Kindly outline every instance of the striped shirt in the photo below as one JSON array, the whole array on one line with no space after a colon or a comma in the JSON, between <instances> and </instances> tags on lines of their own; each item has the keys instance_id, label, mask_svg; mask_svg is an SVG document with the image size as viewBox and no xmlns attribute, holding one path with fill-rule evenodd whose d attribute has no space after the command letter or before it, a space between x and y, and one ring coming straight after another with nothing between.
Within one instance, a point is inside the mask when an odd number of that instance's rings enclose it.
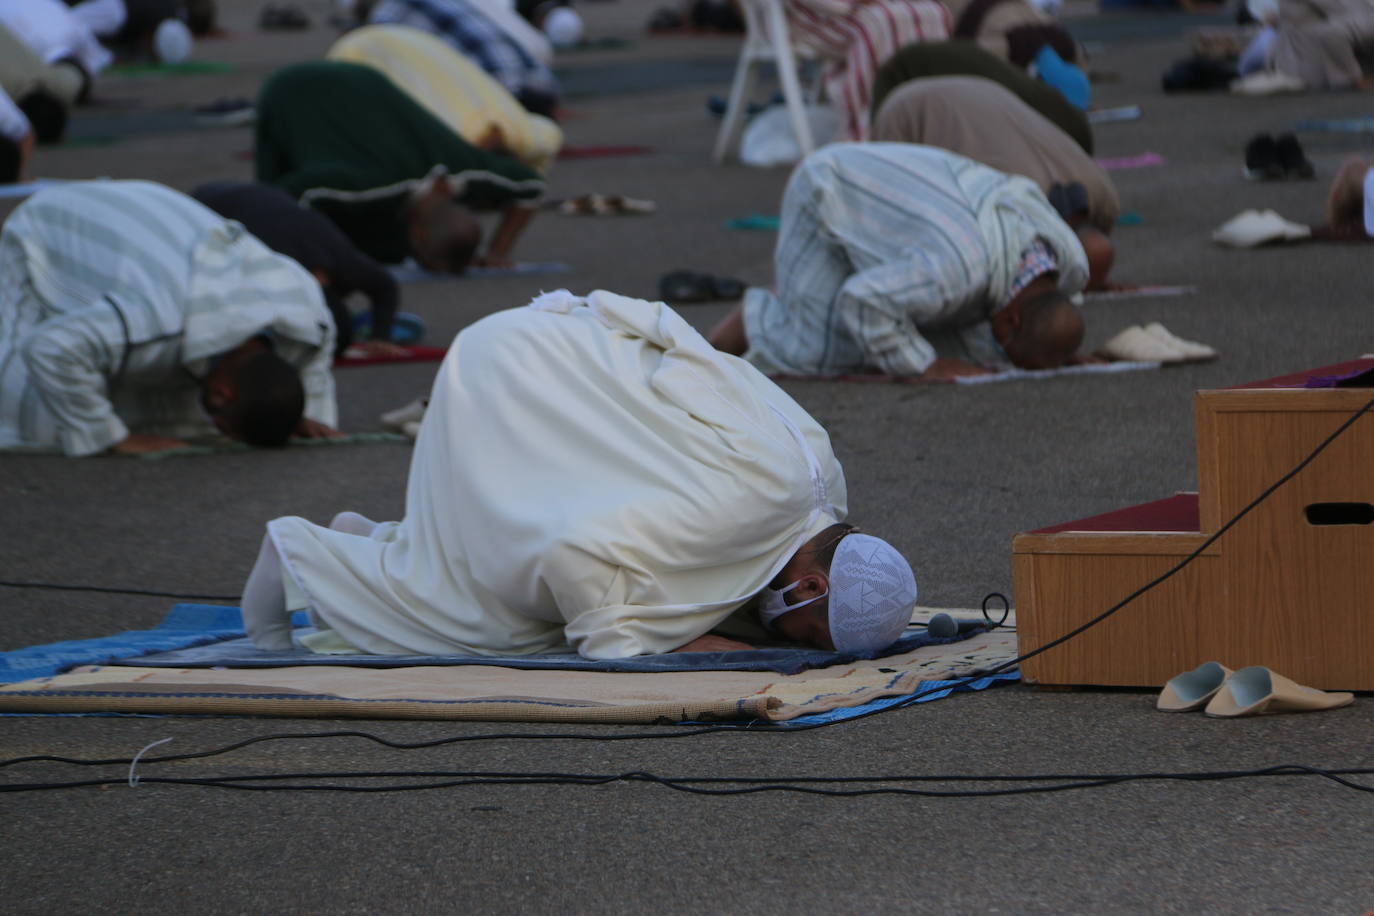
<instances>
[{"instance_id":1,"label":"striped shirt","mask_svg":"<svg viewBox=\"0 0 1374 916\"><path fill-rule=\"evenodd\" d=\"M466 0L379 0L369 18L369 23L409 25L437 35L480 66L518 97L523 90L532 90L553 96L558 94L558 83L551 70L488 16L482 9Z\"/></svg>"},{"instance_id":2,"label":"striped shirt","mask_svg":"<svg viewBox=\"0 0 1374 916\"><path fill-rule=\"evenodd\" d=\"M306 416L332 426L337 421L330 367L334 331L317 282L292 260L272 252L237 224L223 219L192 199L160 185L138 181L76 182L39 192L14 211L0 237L0 370L0 447L58 447L69 456L95 454L123 440L131 431L181 436L214 431L199 404L199 383L214 358L258 335L270 336L279 355L299 368L306 395Z\"/></svg>"},{"instance_id":3,"label":"striped shirt","mask_svg":"<svg viewBox=\"0 0 1374 916\"><path fill-rule=\"evenodd\" d=\"M1076 237L1029 179L1003 174L945 150L911 144L836 144L813 153L795 171L784 194L780 232L775 257L777 290L749 289L743 307L749 350L745 357L766 373L833 375L869 371L919 376L940 354L985 361L993 354L988 319L1008 301L1025 253L1039 237L1057 263L1059 287L1067 292L1081 291L1087 279L1086 257Z\"/></svg>"}]
</instances>

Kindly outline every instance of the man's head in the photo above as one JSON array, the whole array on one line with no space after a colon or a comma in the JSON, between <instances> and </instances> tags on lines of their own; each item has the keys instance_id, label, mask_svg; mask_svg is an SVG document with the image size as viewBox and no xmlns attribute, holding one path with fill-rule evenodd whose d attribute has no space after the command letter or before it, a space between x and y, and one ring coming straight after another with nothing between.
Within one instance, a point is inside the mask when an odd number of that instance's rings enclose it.
<instances>
[{"instance_id":1,"label":"man's head","mask_svg":"<svg viewBox=\"0 0 1374 916\"><path fill-rule=\"evenodd\" d=\"M858 533L852 525L838 524L825 529L796 552L766 590L759 611L765 622L796 642L855 655L871 655L894 642L908 624L918 591L910 565L891 545L875 537Z\"/></svg>"},{"instance_id":2,"label":"man's head","mask_svg":"<svg viewBox=\"0 0 1374 916\"><path fill-rule=\"evenodd\" d=\"M30 92L17 101L17 105L29 120L38 142L47 144L60 142L64 136L68 121L68 109L59 98L45 89L39 88Z\"/></svg>"},{"instance_id":3,"label":"man's head","mask_svg":"<svg viewBox=\"0 0 1374 916\"><path fill-rule=\"evenodd\" d=\"M464 272L477 252L482 236L481 227L469 209L453 200L450 185L444 177L438 177L425 189L418 192L409 208L407 230L410 247L417 262L427 270L458 275Z\"/></svg>"},{"instance_id":4,"label":"man's head","mask_svg":"<svg viewBox=\"0 0 1374 916\"><path fill-rule=\"evenodd\" d=\"M198 36L206 36L215 30L217 13L215 0L187 0L186 7L187 23L193 35Z\"/></svg>"},{"instance_id":5,"label":"man's head","mask_svg":"<svg viewBox=\"0 0 1374 916\"><path fill-rule=\"evenodd\" d=\"M1076 353L1082 342L1085 328L1081 312L1066 295L1051 285L1029 295L1019 296L992 317L991 322L993 336L1015 366L1026 369L1057 368L1066 364Z\"/></svg>"},{"instance_id":6,"label":"man's head","mask_svg":"<svg viewBox=\"0 0 1374 916\"><path fill-rule=\"evenodd\" d=\"M1075 230L1087 258L1089 273L1086 290L1106 289L1108 276L1114 262L1114 246L1110 238L1100 230L1084 223Z\"/></svg>"},{"instance_id":7,"label":"man's head","mask_svg":"<svg viewBox=\"0 0 1374 916\"><path fill-rule=\"evenodd\" d=\"M23 162L23 156L20 144L0 135L0 184L18 183Z\"/></svg>"},{"instance_id":8,"label":"man's head","mask_svg":"<svg viewBox=\"0 0 1374 916\"><path fill-rule=\"evenodd\" d=\"M202 402L219 430L231 438L258 447L279 447L285 445L303 417L305 401L304 389L296 369L272 351L265 341L259 338L244 344L224 356L211 371L202 384Z\"/></svg>"}]
</instances>

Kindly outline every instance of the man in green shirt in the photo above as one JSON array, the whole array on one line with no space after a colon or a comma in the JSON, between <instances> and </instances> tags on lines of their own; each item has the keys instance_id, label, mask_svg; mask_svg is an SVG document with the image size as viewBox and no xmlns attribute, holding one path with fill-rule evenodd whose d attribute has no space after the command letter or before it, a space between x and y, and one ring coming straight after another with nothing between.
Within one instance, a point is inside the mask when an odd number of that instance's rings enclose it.
<instances>
[{"instance_id":1,"label":"man in green shirt","mask_svg":"<svg viewBox=\"0 0 1374 916\"><path fill-rule=\"evenodd\" d=\"M514 243L531 218L546 185L540 173L513 158L468 143L378 71L362 65L333 61L314 61L287 66L268 79L259 93L256 126L256 178L280 187L333 220L360 250L382 263L398 263L410 256L427 269L458 274L471 263L509 267ZM472 210L499 210L502 214L484 254L478 255L482 234Z\"/></svg>"}]
</instances>

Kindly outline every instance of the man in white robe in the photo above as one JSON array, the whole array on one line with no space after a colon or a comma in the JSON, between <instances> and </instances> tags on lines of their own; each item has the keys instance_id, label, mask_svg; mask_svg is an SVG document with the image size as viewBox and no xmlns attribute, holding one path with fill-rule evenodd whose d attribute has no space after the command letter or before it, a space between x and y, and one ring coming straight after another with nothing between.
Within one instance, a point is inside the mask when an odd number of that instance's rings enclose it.
<instances>
[{"instance_id":1,"label":"man in white robe","mask_svg":"<svg viewBox=\"0 0 1374 916\"><path fill-rule=\"evenodd\" d=\"M316 280L292 259L274 253L240 226L171 188L144 181L90 181L44 189L17 207L0 234L0 448L59 449L69 456L159 451L184 446L183 437L219 431L252 444L279 445L291 434L332 437L337 414L331 370L334 324Z\"/></svg>"},{"instance_id":2,"label":"man in white robe","mask_svg":"<svg viewBox=\"0 0 1374 916\"><path fill-rule=\"evenodd\" d=\"M872 653L893 642L906 625L917 594L909 565L886 543L838 524L846 514L845 482L824 430L785 393L742 360L720 353L668 307L598 291L583 299L561 291L542 296L528 307L490 315L459 334L438 373L412 459L404 521L378 525L346 512L328 529L294 517L274 519L244 594L245 625L258 646L275 650L292 646L288 610L307 608L325 635L304 640L315 649L329 642L366 653L525 655L573 648L588 658L617 658L674 651L746 647L714 637L701 638L749 599L763 592L759 615L791 639L855 654Z\"/></svg>"}]
</instances>

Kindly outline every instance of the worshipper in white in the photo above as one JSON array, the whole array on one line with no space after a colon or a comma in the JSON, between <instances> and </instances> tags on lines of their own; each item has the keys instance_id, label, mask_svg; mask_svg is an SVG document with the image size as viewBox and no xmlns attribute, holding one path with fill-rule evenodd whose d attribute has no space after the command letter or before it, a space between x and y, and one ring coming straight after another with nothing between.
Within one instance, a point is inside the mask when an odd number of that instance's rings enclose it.
<instances>
[{"instance_id":1,"label":"worshipper in white","mask_svg":"<svg viewBox=\"0 0 1374 916\"><path fill-rule=\"evenodd\" d=\"M1068 226L1030 179L1003 173L945 150L912 143L839 144L814 152L796 169L785 190L776 255L776 291L750 288L740 306L711 332L712 344L743 357L767 374L830 375L876 372L934 380L985 373L992 367L1053 368L1077 360L1084 320L1068 297L1103 277L1111 263L1090 262L1078 234Z\"/></svg>"},{"instance_id":2,"label":"worshipper in white","mask_svg":"<svg viewBox=\"0 0 1374 916\"><path fill-rule=\"evenodd\" d=\"M281 445L290 435L333 436L336 410L330 365L334 340L333 321L315 279L292 259L274 253L242 228L186 196L161 185L139 181L91 181L46 188L17 207L0 232L0 432L0 448L58 449L70 456L157 451L184 446L183 437L215 431L254 445Z\"/></svg>"},{"instance_id":3,"label":"worshipper in white","mask_svg":"<svg viewBox=\"0 0 1374 916\"><path fill-rule=\"evenodd\" d=\"M73 61L79 65L88 82L114 60L111 52L100 44L90 27L60 0L0 0L0 24L12 31L46 63L51 64L64 60Z\"/></svg>"},{"instance_id":4,"label":"worshipper in white","mask_svg":"<svg viewBox=\"0 0 1374 916\"><path fill-rule=\"evenodd\" d=\"M605 659L680 651L716 651L749 647L709 632L756 595L758 617L790 640L858 655L875 653L895 641L909 621L917 590L909 564L888 543L840 524L846 513L846 484L825 432L793 399L743 361L719 352L669 307L597 290L582 299L562 290L540 296L530 306L490 315L459 333L437 375L412 458L403 521L378 524L346 511L327 528L294 516L272 520L243 596L244 625L258 647L276 650L291 648L290 610L307 609L319 631L300 640L315 651L415 654L525 655L574 649L586 658Z\"/></svg>"}]
</instances>

